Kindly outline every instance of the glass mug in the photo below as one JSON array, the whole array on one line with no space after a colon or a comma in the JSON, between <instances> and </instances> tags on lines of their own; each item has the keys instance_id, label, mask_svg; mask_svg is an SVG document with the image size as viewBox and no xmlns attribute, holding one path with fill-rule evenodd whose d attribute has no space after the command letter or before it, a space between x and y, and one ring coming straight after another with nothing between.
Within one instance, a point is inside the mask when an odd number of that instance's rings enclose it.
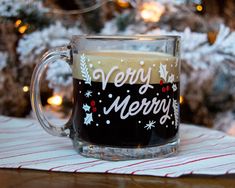
<instances>
[{"instance_id":1,"label":"glass mug","mask_svg":"<svg viewBox=\"0 0 235 188\"><path fill-rule=\"evenodd\" d=\"M108 160L121 160L136 159L168 156L177 152L179 141L179 122L180 54L180 37L176 36L73 36L69 45L61 48L56 48L45 53L41 61L36 67L32 76L31 89L31 102L37 118L43 128L52 135L69 137L72 139L74 147L81 155L88 157L93 157ZM42 111L42 106L40 98L40 81L43 73L46 68L57 59L64 59L70 66L72 70L73 82L73 93L74 101L72 114L70 119L64 126L60 127L54 125L48 121Z\"/></svg>"}]
</instances>

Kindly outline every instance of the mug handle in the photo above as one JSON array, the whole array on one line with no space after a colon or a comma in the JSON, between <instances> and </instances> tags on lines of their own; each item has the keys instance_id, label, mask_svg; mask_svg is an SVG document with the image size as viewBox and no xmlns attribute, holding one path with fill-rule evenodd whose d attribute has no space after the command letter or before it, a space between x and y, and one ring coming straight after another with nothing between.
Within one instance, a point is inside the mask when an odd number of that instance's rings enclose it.
<instances>
[{"instance_id":1,"label":"mug handle","mask_svg":"<svg viewBox=\"0 0 235 188\"><path fill-rule=\"evenodd\" d=\"M40 88L41 78L44 72L47 68L49 64L53 63L55 60L60 59L64 59L70 66L71 64L71 59L70 50L69 46L65 46L63 47L55 48L46 52L43 56L40 61L36 66L33 73L31 80L30 93L31 104L34 111L38 120L45 131L54 136L61 136L65 137L69 136L69 131L67 131L71 125L70 120L61 127L56 126L49 122L45 116L42 110L42 106L40 94Z\"/></svg>"}]
</instances>

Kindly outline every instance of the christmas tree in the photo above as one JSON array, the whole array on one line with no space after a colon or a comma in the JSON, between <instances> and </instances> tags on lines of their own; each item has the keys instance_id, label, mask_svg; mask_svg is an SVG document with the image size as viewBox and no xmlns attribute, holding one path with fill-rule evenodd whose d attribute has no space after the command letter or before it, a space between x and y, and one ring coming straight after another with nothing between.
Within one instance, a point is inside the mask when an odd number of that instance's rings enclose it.
<instances>
[{"instance_id":1,"label":"christmas tree","mask_svg":"<svg viewBox=\"0 0 235 188\"><path fill-rule=\"evenodd\" d=\"M143 0L139 1L129 0L104 1L93 0L83 1L75 0L67 2L59 0L31 0L26 3L22 0L0 0L0 108L0 114L23 117L29 115L31 111L29 92L31 73L45 51L51 48L68 44L72 35L81 34L133 35L137 34L156 35L160 34L169 35L180 35L182 39L181 110L181 121L205 125L228 131L235 127L235 43L235 34L234 30L235 26L233 18L235 10L235 2L230 0L222 1L179 0L175 1L163 0ZM58 105L55 111L60 111L65 116L70 112L72 101L71 92L64 92L72 89L72 80L70 68L66 66L62 59L49 66L41 91L42 101L45 106Z\"/></svg>"}]
</instances>

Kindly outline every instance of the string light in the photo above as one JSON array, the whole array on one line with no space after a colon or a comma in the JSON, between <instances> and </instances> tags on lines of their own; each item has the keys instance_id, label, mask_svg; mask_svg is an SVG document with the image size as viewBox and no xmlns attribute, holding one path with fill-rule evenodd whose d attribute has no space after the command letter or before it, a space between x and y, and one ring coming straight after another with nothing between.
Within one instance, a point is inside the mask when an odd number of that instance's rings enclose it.
<instances>
[{"instance_id":1,"label":"string light","mask_svg":"<svg viewBox=\"0 0 235 188\"><path fill-rule=\"evenodd\" d=\"M157 22L159 21L161 16L165 11L165 7L161 4L157 2L151 1L150 2L146 2L141 5L140 10L140 14L144 21L147 22Z\"/></svg>"},{"instance_id":2,"label":"string light","mask_svg":"<svg viewBox=\"0 0 235 188\"><path fill-rule=\"evenodd\" d=\"M19 27L18 31L20 32L18 33L24 34L22 33L26 33L24 32L28 29L28 25L24 25L20 27Z\"/></svg>"},{"instance_id":3,"label":"string light","mask_svg":"<svg viewBox=\"0 0 235 188\"><path fill-rule=\"evenodd\" d=\"M22 34L24 34L28 28L28 24L23 24L22 20L18 19L17 21L16 19L15 26L17 29L18 27L18 32Z\"/></svg>"},{"instance_id":4,"label":"string light","mask_svg":"<svg viewBox=\"0 0 235 188\"><path fill-rule=\"evenodd\" d=\"M200 12L203 10L203 6L201 5L197 5L196 8L197 11Z\"/></svg>"},{"instance_id":5,"label":"string light","mask_svg":"<svg viewBox=\"0 0 235 188\"><path fill-rule=\"evenodd\" d=\"M29 91L29 87L27 86L25 86L22 88L23 92L28 92Z\"/></svg>"},{"instance_id":6,"label":"string light","mask_svg":"<svg viewBox=\"0 0 235 188\"><path fill-rule=\"evenodd\" d=\"M55 95L47 99L47 103L54 106L60 106L61 105L63 101L61 96L59 95Z\"/></svg>"},{"instance_id":7,"label":"string light","mask_svg":"<svg viewBox=\"0 0 235 188\"><path fill-rule=\"evenodd\" d=\"M119 6L123 8L128 8L129 6L129 2L125 0L118 0L116 1Z\"/></svg>"},{"instance_id":8,"label":"string light","mask_svg":"<svg viewBox=\"0 0 235 188\"><path fill-rule=\"evenodd\" d=\"M183 104L184 100L183 96L180 96L180 104Z\"/></svg>"},{"instance_id":9,"label":"string light","mask_svg":"<svg viewBox=\"0 0 235 188\"><path fill-rule=\"evenodd\" d=\"M19 18L17 21L16 19L15 26L16 28L19 27L22 22Z\"/></svg>"}]
</instances>

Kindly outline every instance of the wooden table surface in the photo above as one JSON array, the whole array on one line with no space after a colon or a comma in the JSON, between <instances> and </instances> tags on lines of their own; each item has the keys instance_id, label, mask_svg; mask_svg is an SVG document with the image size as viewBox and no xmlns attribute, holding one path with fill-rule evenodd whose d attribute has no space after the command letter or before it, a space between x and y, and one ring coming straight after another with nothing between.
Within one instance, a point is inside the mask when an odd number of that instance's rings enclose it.
<instances>
[{"instance_id":1,"label":"wooden table surface","mask_svg":"<svg viewBox=\"0 0 235 188\"><path fill-rule=\"evenodd\" d=\"M178 178L163 178L147 176L120 175L104 174L95 174L61 173L51 172L31 170L20 170L4 169L0 169L0 188L66 188L91 188L140 188L169 188L173 187L180 188L225 188L231 188L235 187L235 175L217 176L186 176Z\"/></svg>"}]
</instances>

